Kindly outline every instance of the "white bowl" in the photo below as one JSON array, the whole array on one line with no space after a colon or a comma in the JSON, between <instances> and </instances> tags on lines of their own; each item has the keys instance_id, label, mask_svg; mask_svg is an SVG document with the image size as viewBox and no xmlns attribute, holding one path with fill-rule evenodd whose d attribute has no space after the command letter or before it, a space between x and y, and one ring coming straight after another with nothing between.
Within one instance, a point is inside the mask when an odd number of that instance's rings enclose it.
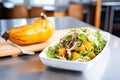
<instances>
[{"instance_id":1,"label":"white bowl","mask_svg":"<svg viewBox=\"0 0 120 80\"><path fill-rule=\"evenodd\" d=\"M106 49L106 48L108 45L110 38L110 34L106 32L100 30L101 35L102 33L103 39L105 39L107 42L104 48L101 52L102 53L100 53L93 59L87 62L81 62L71 61L56 59L52 58L48 58L45 52L45 50L47 50L49 46L54 46L57 42L58 44L59 40L55 42L54 42L43 50L39 55L40 58L42 62L46 65L57 68L65 69L69 70L82 71L86 70L90 68L102 57L104 56L101 56L105 54L104 53ZM95 30L97 29L92 29Z\"/></svg>"}]
</instances>

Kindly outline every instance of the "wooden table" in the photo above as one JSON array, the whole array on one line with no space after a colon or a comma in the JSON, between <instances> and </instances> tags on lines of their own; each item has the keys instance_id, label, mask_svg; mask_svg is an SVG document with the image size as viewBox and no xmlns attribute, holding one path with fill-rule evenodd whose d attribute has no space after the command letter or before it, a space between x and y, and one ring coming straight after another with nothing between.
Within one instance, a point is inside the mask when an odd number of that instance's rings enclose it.
<instances>
[{"instance_id":1,"label":"wooden table","mask_svg":"<svg viewBox=\"0 0 120 80\"><path fill-rule=\"evenodd\" d=\"M37 53L34 55L24 55L14 58L8 57L0 58L0 80L120 80L120 75L119 77L120 71L120 62L119 64L120 58L120 38L117 37L111 34L110 35L111 38L107 49L105 52L105 53L107 56L107 58L99 60L97 64L94 65L90 70L83 72L70 71L66 70L52 68L45 65L41 62L38 55L40 54L38 53ZM72 27L81 27L90 26L90 25L85 23L81 21L79 21L71 17L67 17L55 18L52 17L48 19L50 19L53 21L56 27L56 30L64 29L68 29ZM0 27L1 33L5 30L12 26L17 25L26 24L24 23L29 22L34 19L13 19L11 20L0 20ZM92 25L91 27L93 27Z\"/></svg>"}]
</instances>

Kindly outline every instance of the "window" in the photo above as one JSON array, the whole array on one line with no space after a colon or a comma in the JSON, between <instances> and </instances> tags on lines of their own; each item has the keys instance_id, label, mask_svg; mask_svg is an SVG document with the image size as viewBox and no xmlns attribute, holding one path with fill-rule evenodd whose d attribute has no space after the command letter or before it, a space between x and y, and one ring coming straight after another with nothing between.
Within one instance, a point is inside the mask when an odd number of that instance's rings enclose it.
<instances>
[{"instance_id":1,"label":"window","mask_svg":"<svg viewBox=\"0 0 120 80\"><path fill-rule=\"evenodd\" d=\"M37 4L44 5L54 5L55 4L55 0L33 0L33 4Z\"/></svg>"},{"instance_id":2,"label":"window","mask_svg":"<svg viewBox=\"0 0 120 80\"><path fill-rule=\"evenodd\" d=\"M7 0L14 3L24 3L24 0Z\"/></svg>"}]
</instances>

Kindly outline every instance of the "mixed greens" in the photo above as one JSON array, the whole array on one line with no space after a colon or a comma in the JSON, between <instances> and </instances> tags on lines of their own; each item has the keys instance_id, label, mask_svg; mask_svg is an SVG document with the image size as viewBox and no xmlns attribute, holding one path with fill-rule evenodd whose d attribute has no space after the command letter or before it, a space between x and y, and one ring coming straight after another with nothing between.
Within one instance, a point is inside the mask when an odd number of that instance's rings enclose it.
<instances>
[{"instance_id":1,"label":"mixed greens","mask_svg":"<svg viewBox=\"0 0 120 80\"><path fill-rule=\"evenodd\" d=\"M60 39L59 43L58 43L54 46L49 46L47 50L44 52L46 53L48 57L53 58L65 60L74 61L88 61L96 57L103 49L106 44L106 40L103 39L101 34L99 30L97 31L96 32L89 28L72 28L64 37Z\"/></svg>"}]
</instances>

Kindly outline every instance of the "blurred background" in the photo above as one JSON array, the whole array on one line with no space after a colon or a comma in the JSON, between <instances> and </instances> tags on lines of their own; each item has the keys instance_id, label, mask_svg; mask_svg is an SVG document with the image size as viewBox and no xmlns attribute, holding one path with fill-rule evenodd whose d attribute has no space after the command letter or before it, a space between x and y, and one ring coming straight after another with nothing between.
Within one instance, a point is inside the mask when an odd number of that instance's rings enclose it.
<instances>
[{"instance_id":1,"label":"blurred background","mask_svg":"<svg viewBox=\"0 0 120 80\"><path fill-rule=\"evenodd\" d=\"M111 33L119 37L120 37L120 0L0 0L0 19L7 19L24 18L31 18L40 17L40 13L43 12L48 16L53 17L58 17L71 16L79 20L81 20L85 22L94 26L96 26L101 29ZM99 10L98 12L96 11Z\"/></svg>"}]
</instances>

